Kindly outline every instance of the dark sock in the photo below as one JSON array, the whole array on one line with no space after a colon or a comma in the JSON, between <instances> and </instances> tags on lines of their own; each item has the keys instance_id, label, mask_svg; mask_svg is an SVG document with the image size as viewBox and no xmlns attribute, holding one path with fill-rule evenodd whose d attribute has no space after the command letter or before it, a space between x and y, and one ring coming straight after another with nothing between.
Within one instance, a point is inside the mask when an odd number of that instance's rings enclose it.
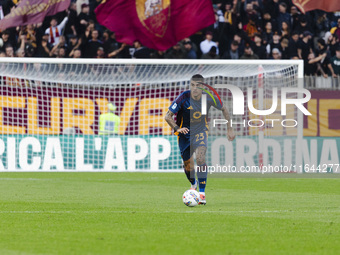
<instances>
[{"instance_id":1,"label":"dark sock","mask_svg":"<svg viewBox=\"0 0 340 255\"><path fill-rule=\"evenodd\" d=\"M199 185L199 192L205 192L206 183L207 179L207 165L205 164L201 165L199 165L198 173L197 173Z\"/></svg>"}]
</instances>

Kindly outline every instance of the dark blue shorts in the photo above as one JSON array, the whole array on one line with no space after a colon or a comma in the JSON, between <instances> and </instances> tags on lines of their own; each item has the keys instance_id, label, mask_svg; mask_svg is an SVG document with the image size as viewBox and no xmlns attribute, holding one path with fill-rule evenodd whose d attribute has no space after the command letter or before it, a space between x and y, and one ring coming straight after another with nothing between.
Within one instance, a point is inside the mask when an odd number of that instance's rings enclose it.
<instances>
[{"instance_id":1,"label":"dark blue shorts","mask_svg":"<svg viewBox=\"0 0 340 255\"><path fill-rule=\"evenodd\" d=\"M199 146L202 146L207 147L208 135L208 131L203 131L203 132L195 134L191 134L187 135L180 134L178 139L179 147L183 161L186 161L190 159L195 151Z\"/></svg>"}]
</instances>

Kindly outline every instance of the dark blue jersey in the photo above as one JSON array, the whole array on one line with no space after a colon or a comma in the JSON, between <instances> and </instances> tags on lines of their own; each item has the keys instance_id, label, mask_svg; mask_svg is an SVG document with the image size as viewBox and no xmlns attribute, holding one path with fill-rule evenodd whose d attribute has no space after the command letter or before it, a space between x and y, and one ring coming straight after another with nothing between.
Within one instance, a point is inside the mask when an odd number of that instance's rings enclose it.
<instances>
[{"instance_id":1,"label":"dark blue jersey","mask_svg":"<svg viewBox=\"0 0 340 255\"><path fill-rule=\"evenodd\" d=\"M177 125L182 128L183 127L187 127L191 135L200 133L204 131L208 130L207 115L206 115L202 115L201 110L201 99L195 100L191 98L190 89L180 94L172 104L169 108L170 111L177 115ZM206 112L207 114L211 106L221 110L223 105L222 106L220 102L216 97L214 101L207 93L207 107Z\"/></svg>"}]
</instances>

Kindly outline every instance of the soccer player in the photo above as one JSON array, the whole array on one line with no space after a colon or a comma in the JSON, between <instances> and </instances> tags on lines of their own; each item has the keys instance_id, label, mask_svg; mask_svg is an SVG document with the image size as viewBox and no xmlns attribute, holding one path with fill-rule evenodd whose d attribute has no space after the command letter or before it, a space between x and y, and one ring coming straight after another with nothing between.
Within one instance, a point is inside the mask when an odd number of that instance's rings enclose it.
<instances>
[{"instance_id":1,"label":"soccer player","mask_svg":"<svg viewBox=\"0 0 340 255\"><path fill-rule=\"evenodd\" d=\"M192 76L190 84L190 90L182 92L171 105L165 117L165 119L178 137L178 141L181 154L184 164L184 171L191 185L191 189L197 190L197 182L198 182L200 198L199 204L206 204L205 191L207 176L207 169L205 157L207 146L208 130L207 119L207 115L202 115L201 110L202 105L201 102L202 93L204 86L204 77L198 73ZM229 141L234 140L235 135L231 126L230 125L230 117L229 112L226 107L222 105L218 99L214 100L207 95L206 112L207 114L209 109L212 106L222 111L223 114L226 120L228 120L227 127L227 137ZM198 180L195 177L195 173L193 155L194 151L196 154L196 161L198 168L197 174ZM177 113L177 123L174 121L173 116Z\"/></svg>"}]
</instances>

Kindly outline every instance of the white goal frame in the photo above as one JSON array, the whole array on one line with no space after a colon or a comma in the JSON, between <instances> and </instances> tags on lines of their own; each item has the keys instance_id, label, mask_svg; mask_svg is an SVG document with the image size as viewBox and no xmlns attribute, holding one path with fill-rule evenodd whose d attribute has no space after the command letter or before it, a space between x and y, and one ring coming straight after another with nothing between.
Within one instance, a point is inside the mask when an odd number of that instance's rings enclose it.
<instances>
[{"instance_id":1,"label":"white goal frame","mask_svg":"<svg viewBox=\"0 0 340 255\"><path fill-rule=\"evenodd\" d=\"M259 66L264 65L278 66L285 65L298 65L297 73L298 83L298 88L303 88L304 68L302 60L190 60L168 59L163 60L157 59L88 59L46 58L0 58L0 64L12 63L29 64L68 64L109 65L161 65L163 64L176 66L177 65L203 65L207 66L212 65L255 65ZM303 139L303 115L301 111L297 111L297 122L299 123L297 130L296 164L298 165L302 163L302 147L301 147ZM27 79L31 78L27 77L24 72L22 73L17 73L12 78ZM170 172L168 171L155 170L149 169L151 170L129 170L127 171L147 172L151 171L160 172ZM259 93L259 107L263 106L263 96L261 99L261 93ZM105 172L105 170L90 170L97 172ZM22 169L15 169L12 171L25 171ZM53 171L61 171L59 170L48 170L48 172ZM79 169L72 170L73 171L83 171ZM0 77L3 75L0 68ZM174 82L181 81L182 79L172 81ZM131 80L131 84L137 82ZM183 170L171 170L174 172ZM259 138L259 142L264 139ZM120 170L111 170L116 172ZM261 132L259 132L259 136L261 136ZM188 79L191 77L185 77ZM44 171L43 169L38 171ZM64 171L70 171L69 169Z\"/></svg>"}]
</instances>

